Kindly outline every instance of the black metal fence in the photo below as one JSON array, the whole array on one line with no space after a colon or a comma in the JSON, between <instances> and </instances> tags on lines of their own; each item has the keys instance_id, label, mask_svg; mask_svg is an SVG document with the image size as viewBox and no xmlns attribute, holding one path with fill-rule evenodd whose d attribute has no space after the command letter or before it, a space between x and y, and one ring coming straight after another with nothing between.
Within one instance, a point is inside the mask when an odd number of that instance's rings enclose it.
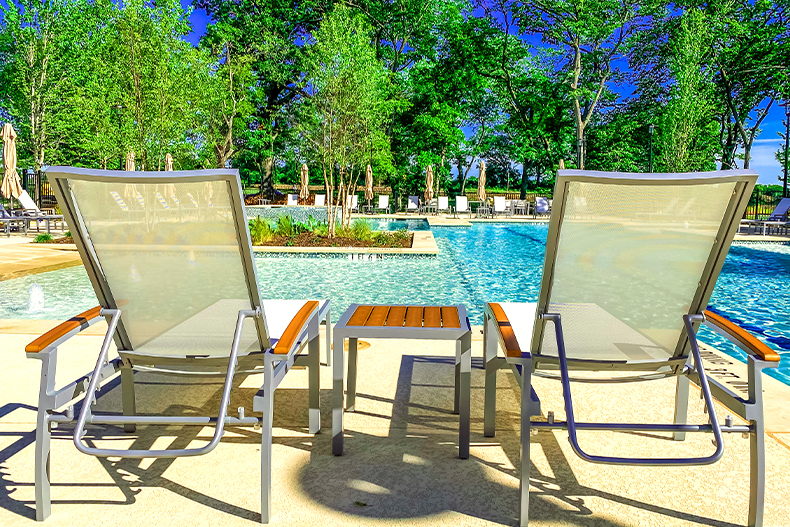
<instances>
[{"instance_id":1,"label":"black metal fence","mask_svg":"<svg viewBox=\"0 0 790 527\"><path fill-rule=\"evenodd\" d=\"M781 191L777 192L765 192L755 189L752 194L744 216L745 219L755 219L762 220L767 219L782 199Z\"/></svg>"},{"instance_id":2,"label":"black metal fence","mask_svg":"<svg viewBox=\"0 0 790 527\"><path fill-rule=\"evenodd\" d=\"M46 175L41 172L37 172L33 169L19 169L18 173L23 188L33 200L39 208L43 209L48 208L57 208L57 202L50 184L47 179ZM0 194L0 203L7 207L11 207L11 201ZM19 203L14 199L13 207L18 207Z\"/></svg>"}]
</instances>

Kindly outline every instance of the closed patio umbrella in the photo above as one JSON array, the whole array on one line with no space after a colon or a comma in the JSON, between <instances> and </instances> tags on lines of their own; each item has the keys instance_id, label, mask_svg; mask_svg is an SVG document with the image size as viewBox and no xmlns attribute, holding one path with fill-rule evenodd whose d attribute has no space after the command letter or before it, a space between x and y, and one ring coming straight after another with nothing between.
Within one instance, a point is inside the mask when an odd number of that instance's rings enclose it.
<instances>
[{"instance_id":1,"label":"closed patio umbrella","mask_svg":"<svg viewBox=\"0 0 790 527\"><path fill-rule=\"evenodd\" d=\"M6 123L3 127L0 136L3 141L3 149L4 173L0 190L6 198L19 198L23 191L16 168L17 161L16 148L15 142L17 135L10 123Z\"/></svg>"},{"instance_id":2,"label":"closed patio umbrella","mask_svg":"<svg viewBox=\"0 0 790 527\"><path fill-rule=\"evenodd\" d=\"M432 167L433 166L429 165L426 171L426 185L424 195L426 202L431 200L434 194L433 185L433 172Z\"/></svg>"},{"instance_id":3,"label":"closed patio umbrella","mask_svg":"<svg viewBox=\"0 0 790 527\"><path fill-rule=\"evenodd\" d=\"M371 165L367 165L366 171L365 186L365 193L364 197L368 202L372 201L373 197L373 178L372 169Z\"/></svg>"},{"instance_id":4,"label":"closed patio umbrella","mask_svg":"<svg viewBox=\"0 0 790 527\"><path fill-rule=\"evenodd\" d=\"M561 170L565 170L565 164L563 159L560 159L558 165L558 169Z\"/></svg>"},{"instance_id":5,"label":"closed patio umbrella","mask_svg":"<svg viewBox=\"0 0 790 527\"><path fill-rule=\"evenodd\" d=\"M173 165L173 159L172 155L168 153L166 156L165 161L165 171L172 171L174 170Z\"/></svg>"},{"instance_id":6,"label":"closed patio umbrella","mask_svg":"<svg viewBox=\"0 0 790 527\"><path fill-rule=\"evenodd\" d=\"M308 189L309 181L309 177L308 166L304 163L301 168L301 186L299 194L299 199L306 200L309 196L309 187Z\"/></svg>"},{"instance_id":7,"label":"closed patio umbrella","mask_svg":"<svg viewBox=\"0 0 790 527\"><path fill-rule=\"evenodd\" d=\"M135 155L133 151L130 151L127 155L126 157L125 170L128 171L135 171Z\"/></svg>"},{"instance_id":8,"label":"closed patio umbrella","mask_svg":"<svg viewBox=\"0 0 790 527\"><path fill-rule=\"evenodd\" d=\"M478 198L481 202L485 202L486 198L485 184L486 178L485 170L486 168L485 162L481 160L480 165L480 169L478 181L478 187L477 194Z\"/></svg>"}]
</instances>

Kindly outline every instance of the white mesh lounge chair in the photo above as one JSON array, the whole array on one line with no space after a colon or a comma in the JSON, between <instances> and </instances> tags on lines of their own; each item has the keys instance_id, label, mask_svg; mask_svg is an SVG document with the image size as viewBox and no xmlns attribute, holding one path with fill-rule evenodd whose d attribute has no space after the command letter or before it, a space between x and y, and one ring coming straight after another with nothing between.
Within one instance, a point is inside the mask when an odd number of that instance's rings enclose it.
<instances>
[{"instance_id":1,"label":"white mesh lounge chair","mask_svg":"<svg viewBox=\"0 0 790 527\"><path fill-rule=\"evenodd\" d=\"M451 209L449 203L449 196L439 196L437 206L437 214L442 212L446 213L450 213Z\"/></svg>"},{"instance_id":2,"label":"white mesh lounge chair","mask_svg":"<svg viewBox=\"0 0 790 527\"><path fill-rule=\"evenodd\" d=\"M6 210L0 202L0 226L9 238L12 225L20 226L24 229L26 234L27 228L27 220L14 214L13 212Z\"/></svg>"},{"instance_id":3,"label":"white mesh lounge chair","mask_svg":"<svg viewBox=\"0 0 790 527\"><path fill-rule=\"evenodd\" d=\"M679 174L621 174L560 169L555 184L555 208L550 221L542 281L537 303L487 303L484 316L485 392L484 434L495 435L496 371L509 366L521 382L521 453L520 525L527 526L529 502L529 453L530 429L567 429L572 448L581 458L595 463L649 466L689 466L715 463L723 453L722 432L748 433L751 437L751 490L749 525L761 525L763 511L764 459L761 370L778 365L778 354L724 318L705 310L758 175L750 170ZM598 382L633 382L635 397L639 397L640 381L676 376L675 416L674 424L576 423L570 388L571 381ZM595 444L579 446L577 430L672 432L678 441L688 432L713 432L716 447L700 457L638 458L619 457L615 451L589 453ZM705 375L696 338L697 327L705 322L744 349L748 357L748 398L735 393L725 385ZM566 421L530 421L530 416L542 414L540 399L531 387L531 374L561 380ZM646 220L640 214L644 202L670 203L674 197L696 197L697 209L685 217L668 216ZM700 386L711 424L686 424L690 381ZM743 426L718 421L712 396L750 423ZM587 371L573 379L573 371Z\"/></svg>"},{"instance_id":4,"label":"white mesh lounge chair","mask_svg":"<svg viewBox=\"0 0 790 527\"><path fill-rule=\"evenodd\" d=\"M324 194L317 194L315 195L315 199L314 206L317 207L322 207L326 206L326 195Z\"/></svg>"},{"instance_id":5,"label":"white mesh lounge chair","mask_svg":"<svg viewBox=\"0 0 790 527\"><path fill-rule=\"evenodd\" d=\"M353 194L347 196L347 205L349 208L351 212L359 212L358 195L354 194Z\"/></svg>"},{"instance_id":6,"label":"white mesh lounge chair","mask_svg":"<svg viewBox=\"0 0 790 527\"><path fill-rule=\"evenodd\" d=\"M297 206L298 204L298 194L287 194L287 200L286 205L289 206Z\"/></svg>"},{"instance_id":7,"label":"white mesh lounge chair","mask_svg":"<svg viewBox=\"0 0 790 527\"><path fill-rule=\"evenodd\" d=\"M462 214L467 213L471 219L471 210L469 209L467 196L463 195L464 196L460 195L456 197L456 204L454 210L454 215L458 218L458 214Z\"/></svg>"},{"instance_id":8,"label":"white mesh lounge chair","mask_svg":"<svg viewBox=\"0 0 790 527\"><path fill-rule=\"evenodd\" d=\"M419 212L420 208L419 203L419 196L408 196L408 200L406 212Z\"/></svg>"},{"instance_id":9,"label":"white mesh lounge chair","mask_svg":"<svg viewBox=\"0 0 790 527\"><path fill-rule=\"evenodd\" d=\"M390 211L389 202L389 195L382 195L384 194L378 196L378 205L376 208L376 212L383 212L387 215Z\"/></svg>"},{"instance_id":10,"label":"white mesh lounge chair","mask_svg":"<svg viewBox=\"0 0 790 527\"><path fill-rule=\"evenodd\" d=\"M72 441L81 452L98 457L147 458L194 456L208 453L218 445L225 426L261 426L261 511L264 524L271 518L272 404L276 388L296 362L309 366L309 431L316 434L320 428L319 401L319 311L329 301L261 300L243 207L240 182L237 170L211 170L187 172L135 172L103 171L66 167L51 167L46 172L66 218L100 305L47 332L26 347L27 357L43 361L36 433L35 462L36 518L43 521L50 513L49 453L51 423L76 422ZM212 375L225 378L218 409L214 416L180 415L136 415L134 370L170 375ZM204 446L155 450L147 448L109 449L84 442L87 425L123 425L127 432L134 432L136 425L216 426L212 439ZM200 213L178 217L167 215L159 222L114 219L107 213L118 206L108 197L110 187L133 182L144 195L154 194L156 185L171 184L180 195L191 195ZM76 381L55 389L56 347L88 326L105 319L109 326L93 372ZM262 412L262 417L247 415L229 416L227 411L235 374L263 372L264 383L251 402L251 412ZM91 404L84 403L75 416L74 403L94 400L99 386L120 373L123 415L93 414ZM119 359L107 356L112 341L117 344ZM145 201L150 211L158 205L151 199ZM173 436L172 428L163 435ZM307 347L307 356L299 355Z\"/></svg>"}]
</instances>

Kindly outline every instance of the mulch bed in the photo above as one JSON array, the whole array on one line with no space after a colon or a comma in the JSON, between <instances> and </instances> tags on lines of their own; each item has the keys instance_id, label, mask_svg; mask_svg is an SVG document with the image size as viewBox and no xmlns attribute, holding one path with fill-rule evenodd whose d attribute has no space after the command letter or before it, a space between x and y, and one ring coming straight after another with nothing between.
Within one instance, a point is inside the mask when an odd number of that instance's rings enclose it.
<instances>
[{"instance_id":1,"label":"mulch bed","mask_svg":"<svg viewBox=\"0 0 790 527\"><path fill-rule=\"evenodd\" d=\"M388 240L388 244L380 245L374 241L364 242L353 238L337 237L331 239L324 237L317 236L311 233L302 233L294 237L277 236L271 241L259 244L263 246L283 246L306 247L373 247L396 248L411 248L413 235L405 240Z\"/></svg>"},{"instance_id":2,"label":"mulch bed","mask_svg":"<svg viewBox=\"0 0 790 527\"><path fill-rule=\"evenodd\" d=\"M74 244L74 241L72 237L62 237L58 238L55 238L51 240L45 242L41 242L39 243L58 244Z\"/></svg>"}]
</instances>

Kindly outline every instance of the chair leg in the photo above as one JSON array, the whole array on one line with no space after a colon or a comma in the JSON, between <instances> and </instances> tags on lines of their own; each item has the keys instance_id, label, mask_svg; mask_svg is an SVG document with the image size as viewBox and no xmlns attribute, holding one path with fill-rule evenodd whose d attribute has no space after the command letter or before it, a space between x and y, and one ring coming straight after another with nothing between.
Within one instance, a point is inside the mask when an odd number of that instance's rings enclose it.
<instances>
[{"instance_id":1,"label":"chair leg","mask_svg":"<svg viewBox=\"0 0 790 527\"><path fill-rule=\"evenodd\" d=\"M328 307L326 314L325 322L326 328L326 338L325 342L326 348L326 365L331 367L332 363L331 338L331 311Z\"/></svg>"},{"instance_id":2,"label":"chair leg","mask_svg":"<svg viewBox=\"0 0 790 527\"><path fill-rule=\"evenodd\" d=\"M460 382L461 376L461 358L462 350L461 342L459 339L456 343L456 356L454 376L454 402L453 413L457 414L459 413L461 390Z\"/></svg>"},{"instance_id":3,"label":"chair leg","mask_svg":"<svg viewBox=\"0 0 790 527\"><path fill-rule=\"evenodd\" d=\"M350 336L349 340L348 371L346 402L346 410L351 412L355 410L356 381L357 381L358 339Z\"/></svg>"},{"instance_id":4,"label":"chair leg","mask_svg":"<svg viewBox=\"0 0 790 527\"><path fill-rule=\"evenodd\" d=\"M519 488L520 496L519 527L527 527L529 522L529 493L530 457L530 450L531 414L530 410L531 392L531 364L522 364L521 403L521 424L520 428L521 440L521 456L520 483Z\"/></svg>"},{"instance_id":5,"label":"chair leg","mask_svg":"<svg viewBox=\"0 0 790 527\"><path fill-rule=\"evenodd\" d=\"M685 375L679 375L677 378L674 424L686 424L688 411L689 391L690 379ZM673 435L674 440L679 441L684 441L686 434L685 432L674 432Z\"/></svg>"},{"instance_id":6,"label":"chair leg","mask_svg":"<svg viewBox=\"0 0 790 527\"><path fill-rule=\"evenodd\" d=\"M459 373L456 382L456 390L458 403L459 423L459 459L469 459L470 429L470 424L471 388L470 384L471 378L471 331L462 337L458 342L458 355L456 368Z\"/></svg>"},{"instance_id":7,"label":"chair leg","mask_svg":"<svg viewBox=\"0 0 790 527\"><path fill-rule=\"evenodd\" d=\"M484 414L484 437L495 437L496 405L496 391L498 366L494 360L497 357L498 347L497 337L494 329L491 327L492 323L490 317L486 316L484 323L484 347L485 369L485 391Z\"/></svg>"},{"instance_id":8,"label":"chair leg","mask_svg":"<svg viewBox=\"0 0 790 527\"><path fill-rule=\"evenodd\" d=\"M36 521L43 521L51 515L50 474L51 437L50 424L47 419L53 402L47 393L54 390L56 366L56 350L48 352L42 352L37 356L42 362L40 389L38 402L35 449L35 466L34 485L36 509Z\"/></svg>"},{"instance_id":9,"label":"chair leg","mask_svg":"<svg viewBox=\"0 0 790 527\"><path fill-rule=\"evenodd\" d=\"M344 384L343 373L344 375L344 354L343 350L344 338L342 334L335 332L333 346L333 364L332 368L333 376L332 399L332 450L333 454L338 456L343 454L343 443L344 437L343 422Z\"/></svg>"},{"instance_id":10,"label":"chair leg","mask_svg":"<svg viewBox=\"0 0 790 527\"><path fill-rule=\"evenodd\" d=\"M136 415L136 405L134 379L134 371L125 361L122 362L120 375L121 379L122 405L123 415L128 416L132 416ZM128 433L132 433L136 431L136 425L132 424L124 424L124 431Z\"/></svg>"},{"instance_id":11,"label":"chair leg","mask_svg":"<svg viewBox=\"0 0 790 527\"><path fill-rule=\"evenodd\" d=\"M762 363L758 364L753 356L749 356L748 363L749 399L752 403L754 420L749 420L752 430L750 434L750 495L748 521L749 527L759 527L763 526L765 488L765 435L762 399Z\"/></svg>"},{"instance_id":12,"label":"chair leg","mask_svg":"<svg viewBox=\"0 0 790 527\"><path fill-rule=\"evenodd\" d=\"M316 316L310 323L308 330L308 336L309 340L308 344L309 362L308 370L309 382L309 432L313 434L319 433L321 425L320 420L320 356L319 321Z\"/></svg>"},{"instance_id":13,"label":"chair leg","mask_svg":"<svg viewBox=\"0 0 790 527\"><path fill-rule=\"evenodd\" d=\"M263 388L264 392L263 403L263 413L261 425L262 438L261 439L261 523L266 524L271 520L272 512L271 485L272 459L273 398L274 396L274 387L273 372L274 364L271 359L267 359L264 368L264 381Z\"/></svg>"}]
</instances>

